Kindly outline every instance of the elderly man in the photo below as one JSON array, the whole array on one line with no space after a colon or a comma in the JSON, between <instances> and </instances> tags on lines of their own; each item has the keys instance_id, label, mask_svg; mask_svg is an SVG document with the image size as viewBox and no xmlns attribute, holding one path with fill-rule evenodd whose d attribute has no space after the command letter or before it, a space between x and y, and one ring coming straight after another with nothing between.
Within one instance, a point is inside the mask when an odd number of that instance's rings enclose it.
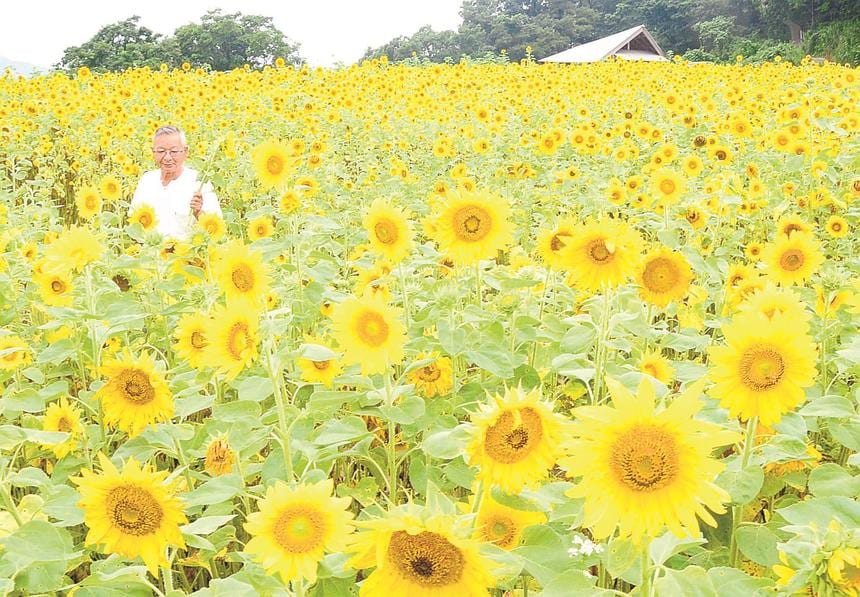
<instances>
[{"instance_id":1,"label":"elderly man","mask_svg":"<svg viewBox=\"0 0 860 597\"><path fill-rule=\"evenodd\" d=\"M156 230L165 237L180 240L187 240L191 235L196 220L202 212L222 214L218 200L210 183L200 184L197 171L184 165L188 155L188 148L184 132L175 126L162 126L154 133L152 153L159 169L147 172L141 177L131 202L130 210L133 211L145 204L153 208L156 219Z\"/></svg>"}]
</instances>

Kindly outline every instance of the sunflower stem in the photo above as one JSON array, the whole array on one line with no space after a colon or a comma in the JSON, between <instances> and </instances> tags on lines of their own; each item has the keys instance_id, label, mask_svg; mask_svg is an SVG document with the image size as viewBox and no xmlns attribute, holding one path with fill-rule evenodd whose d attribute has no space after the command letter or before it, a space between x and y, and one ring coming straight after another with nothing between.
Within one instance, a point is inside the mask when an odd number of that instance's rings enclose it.
<instances>
[{"instance_id":1,"label":"sunflower stem","mask_svg":"<svg viewBox=\"0 0 860 597\"><path fill-rule=\"evenodd\" d=\"M293 585L294 593L295 597L304 597L305 593L304 581L301 579L293 581Z\"/></svg>"},{"instance_id":2,"label":"sunflower stem","mask_svg":"<svg viewBox=\"0 0 860 597\"><path fill-rule=\"evenodd\" d=\"M538 327L539 329L542 324L542 322L546 304L548 300L550 282L551 278L551 268L547 266L544 281L544 286L539 308ZM532 346L529 362L529 366L534 367L538 342L536 338ZM512 325L511 335L515 336Z\"/></svg>"},{"instance_id":3,"label":"sunflower stem","mask_svg":"<svg viewBox=\"0 0 860 597\"><path fill-rule=\"evenodd\" d=\"M162 572L164 591L165 595L169 595L174 589L172 573L172 568L169 566L162 566L161 570Z\"/></svg>"},{"instance_id":4,"label":"sunflower stem","mask_svg":"<svg viewBox=\"0 0 860 597\"><path fill-rule=\"evenodd\" d=\"M736 538L736 533L741 521L742 515L742 505L736 505L732 507L732 525L730 537L729 556L729 567L737 567L739 554L738 545ZM742 453L740 470L743 471L748 466L751 455L758 421L757 417L752 417L748 421L744 439L744 443Z\"/></svg>"},{"instance_id":5,"label":"sunflower stem","mask_svg":"<svg viewBox=\"0 0 860 597\"><path fill-rule=\"evenodd\" d=\"M407 331L409 329L411 317L410 308L409 297L406 286L406 278L403 266L403 262L402 259L398 265L398 269L403 299L403 303L406 327Z\"/></svg>"},{"instance_id":6,"label":"sunflower stem","mask_svg":"<svg viewBox=\"0 0 860 597\"><path fill-rule=\"evenodd\" d=\"M390 374L387 371L384 376L385 382L385 402L389 412L387 419L387 425L388 429L386 447L388 459L389 497L392 504L397 504L397 473L398 469L396 457L396 439L395 435L396 427L394 422L390 415L390 410L393 406L394 402L393 391Z\"/></svg>"},{"instance_id":7,"label":"sunflower stem","mask_svg":"<svg viewBox=\"0 0 860 597\"><path fill-rule=\"evenodd\" d=\"M476 285L476 303L479 308L482 304L482 300L481 287L482 285L480 260L475 263Z\"/></svg>"},{"instance_id":8,"label":"sunflower stem","mask_svg":"<svg viewBox=\"0 0 860 597\"><path fill-rule=\"evenodd\" d=\"M15 504L8 487L5 482L0 485L0 496L6 509L12 516L19 528L25 524Z\"/></svg>"},{"instance_id":9,"label":"sunflower stem","mask_svg":"<svg viewBox=\"0 0 860 597\"><path fill-rule=\"evenodd\" d=\"M641 572L642 576L639 595L643 597L651 597L652 593L652 586L651 582L652 572L649 551L650 543L650 539L643 541L641 556Z\"/></svg>"},{"instance_id":10,"label":"sunflower stem","mask_svg":"<svg viewBox=\"0 0 860 597\"><path fill-rule=\"evenodd\" d=\"M523 597L528 597L529 593L529 575L526 573L521 574L522 586L522 593Z\"/></svg>"},{"instance_id":11,"label":"sunflower stem","mask_svg":"<svg viewBox=\"0 0 860 597\"><path fill-rule=\"evenodd\" d=\"M281 439L281 443L287 476L288 483L294 481L294 473L292 463L290 435L291 430L287 423L287 419L286 408L282 391L281 369L274 365L273 347L269 344L266 351L266 370L272 382L278 417L278 429Z\"/></svg>"},{"instance_id":12,"label":"sunflower stem","mask_svg":"<svg viewBox=\"0 0 860 597\"><path fill-rule=\"evenodd\" d=\"M182 466L184 467L184 473L188 490L189 491L193 489L194 487L193 479L190 473L190 465L178 439L177 439L175 435L172 438L177 454L177 458Z\"/></svg>"},{"instance_id":13,"label":"sunflower stem","mask_svg":"<svg viewBox=\"0 0 860 597\"><path fill-rule=\"evenodd\" d=\"M608 350L606 345L608 340L609 332L609 323L611 311L611 290L607 287L603 287L603 303L601 312L599 332L596 349L594 380L594 392L592 396L593 404L598 405L602 403L605 391L605 373L606 361Z\"/></svg>"}]
</instances>

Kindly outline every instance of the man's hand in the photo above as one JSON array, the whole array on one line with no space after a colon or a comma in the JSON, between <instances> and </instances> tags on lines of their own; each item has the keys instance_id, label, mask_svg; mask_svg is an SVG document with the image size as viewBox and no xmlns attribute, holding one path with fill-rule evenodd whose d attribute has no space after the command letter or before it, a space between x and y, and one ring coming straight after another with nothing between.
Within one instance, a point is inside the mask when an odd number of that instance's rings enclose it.
<instances>
[{"instance_id":1,"label":"man's hand","mask_svg":"<svg viewBox=\"0 0 860 597\"><path fill-rule=\"evenodd\" d=\"M196 219L198 217L202 209L203 200L201 192L195 192L190 203L190 207L193 215Z\"/></svg>"}]
</instances>

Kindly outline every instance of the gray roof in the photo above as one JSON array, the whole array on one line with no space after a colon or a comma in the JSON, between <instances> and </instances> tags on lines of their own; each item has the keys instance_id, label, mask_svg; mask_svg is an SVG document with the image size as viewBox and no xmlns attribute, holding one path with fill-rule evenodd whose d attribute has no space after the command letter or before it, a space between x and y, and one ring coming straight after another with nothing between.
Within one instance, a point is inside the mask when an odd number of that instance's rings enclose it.
<instances>
[{"instance_id":1,"label":"gray roof","mask_svg":"<svg viewBox=\"0 0 860 597\"><path fill-rule=\"evenodd\" d=\"M573 63L596 62L613 55L621 58L635 60L665 61L667 60L661 48L643 25L638 26L618 33L574 47L554 55L538 60L542 62Z\"/></svg>"}]
</instances>

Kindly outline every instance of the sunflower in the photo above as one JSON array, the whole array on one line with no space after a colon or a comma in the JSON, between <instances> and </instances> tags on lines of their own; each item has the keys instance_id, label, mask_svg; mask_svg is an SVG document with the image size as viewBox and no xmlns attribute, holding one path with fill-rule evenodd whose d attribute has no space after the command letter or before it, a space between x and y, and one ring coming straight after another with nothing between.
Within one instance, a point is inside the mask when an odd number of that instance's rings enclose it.
<instances>
[{"instance_id":1,"label":"sunflower","mask_svg":"<svg viewBox=\"0 0 860 597\"><path fill-rule=\"evenodd\" d=\"M0 370L12 371L29 362L31 358L29 346L23 339L16 335L7 335L5 336L0 336Z\"/></svg>"},{"instance_id":2,"label":"sunflower","mask_svg":"<svg viewBox=\"0 0 860 597\"><path fill-rule=\"evenodd\" d=\"M294 190L287 190L281 197L278 204L281 211L284 215L288 215L296 211L301 205L301 199L298 193Z\"/></svg>"},{"instance_id":3,"label":"sunflower","mask_svg":"<svg viewBox=\"0 0 860 597\"><path fill-rule=\"evenodd\" d=\"M233 471L233 467L236 462L236 454L229 444L226 437L217 437L212 440L207 447L205 454L204 465L204 470L211 476L219 476L228 474Z\"/></svg>"},{"instance_id":4,"label":"sunflower","mask_svg":"<svg viewBox=\"0 0 860 597\"><path fill-rule=\"evenodd\" d=\"M302 380L309 383L320 383L329 388L332 387L334 379L342 373L343 368L339 360L335 358L321 359L313 359L301 357L296 360L301 372ZM331 350L322 340L314 337L306 337L306 343L319 345Z\"/></svg>"},{"instance_id":5,"label":"sunflower","mask_svg":"<svg viewBox=\"0 0 860 597\"><path fill-rule=\"evenodd\" d=\"M590 220L577 226L572 239L561 251L561 257L566 267L571 273L571 278L576 286L588 290L598 290L603 286L616 286L623 283L635 270L640 258L641 236L625 222L613 220L594 221Z\"/></svg>"},{"instance_id":6,"label":"sunflower","mask_svg":"<svg viewBox=\"0 0 860 597\"><path fill-rule=\"evenodd\" d=\"M423 597L468 597L485 595L495 583L489 564L480 554L477 542L464 536L466 531L453 517L440 515L397 513L381 519L356 523L362 529L347 550L356 554L348 561L348 565L358 569L375 568L362 585L359 593L361 597L385 595L412 595Z\"/></svg>"},{"instance_id":7,"label":"sunflower","mask_svg":"<svg viewBox=\"0 0 860 597\"><path fill-rule=\"evenodd\" d=\"M440 213L434 219L436 231L435 237L442 251L458 265L471 265L482 259L494 258L499 250L503 249L512 242L512 226L510 222L510 207L505 199L484 192L476 193L455 192L450 194Z\"/></svg>"},{"instance_id":8,"label":"sunflower","mask_svg":"<svg viewBox=\"0 0 860 597\"><path fill-rule=\"evenodd\" d=\"M693 278L691 267L685 258L679 253L671 251L664 245L648 253L644 258L638 270L637 277L640 296L646 301L664 309L672 300L681 300L686 296Z\"/></svg>"},{"instance_id":9,"label":"sunflower","mask_svg":"<svg viewBox=\"0 0 860 597\"><path fill-rule=\"evenodd\" d=\"M574 219L570 217L565 217L560 220L554 228L542 230L538 233L537 246L538 253L541 258L548 267L558 270L564 268L564 263L561 251L572 239L576 227L576 223Z\"/></svg>"},{"instance_id":10,"label":"sunflower","mask_svg":"<svg viewBox=\"0 0 860 597\"><path fill-rule=\"evenodd\" d=\"M400 319L401 309L386 305L381 297L366 294L359 298L349 298L336 306L332 315L333 329L338 345L344 349L344 361L348 364L360 364L362 374L384 373L390 365L399 363L403 357L403 347L406 337L405 329Z\"/></svg>"},{"instance_id":11,"label":"sunflower","mask_svg":"<svg viewBox=\"0 0 860 597\"><path fill-rule=\"evenodd\" d=\"M776 227L777 235L789 237L795 232L812 233L812 226L799 216L792 214L781 217L777 222Z\"/></svg>"},{"instance_id":12,"label":"sunflower","mask_svg":"<svg viewBox=\"0 0 860 597\"><path fill-rule=\"evenodd\" d=\"M860 594L860 548L854 547L843 546L834 550L827 561L827 573L830 579L836 587L847 595L855 597Z\"/></svg>"},{"instance_id":13,"label":"sunflower","mask_svg":"<svg viewBox=\"0 0 860 597\"><path fill-rule=\"evenodd\" d=\"M354 515L348 510L351 499L332 497L334 484L330 478L314 484L302 485L292 488L282 481L278 481L267 489L265 496L259 502L259 511L248 515L244 528L252 536L243 549L270 574L279 573L284 582L306 579L312 583L316 581L318 565L326 553L343 551L354 528L350 522Z\"/></svg>"},{"instance_id":14,"label":"sunflower","mask_svg":"<svg viewBox=\"0 0 860 597\"><path fill-rule=\"evenodd\" d=\"M540 511L528 511L518 510L501 504L492 498L491 492L487 491L484 495L480 503L475 522L474 538L479 541L494 544L503 549L508 550L518 547L524 530L530 526L542 524L547 521L546 515ZM473 495L472 500L476 499Z\"/></svg>"},{"instance_id":15,"label":"sunflower","mask_svg":"<svg viewBox=\"0 0 860 597\"><path fill-rule=\"evenodd\" d=\"M846 219L840 216L833 215L829 218L825 224L825 228L829 235L834 238L842 238L848 234L850 230L850 226Z\"/></svg>"},{"instance_id":16,"label":"sunflower","mask_svg":"<svg viewBox=\"0 0 860 597\"><path fill-rule=\"evenodd\" d=\"M77 447L78 439L82 434L84 429L81 420L81 410L69 404L66 398L62 397L59 402L50 404L47 408L43 422L43 431L65 432L69 434L68 438L62 443L44 447L53 451L57 459L62 458L71 452Z\"/></svg>"},{"instance_id":17,"label":"sunflower","mask_svg":"<svg viewBox=\"0 0 860 597\"><path fill-rule=\"evenodd\" d=\"M770 317L754 312L739 315L723 328L726 346L712 346L709 351L710 367L709 375L716 385L711 391L712 395L720 400L722 406L728 408L731 416L746 419L758 416L762 424L770 426L778 422L784 413L791 411L805 400L804 388L811 386L815 380L817 351L812 339L793 321L781 314Z\"/></svg>"},{"instance_id":18,"label":"sunflower","mask_svg":"<svg viewBox=\"0 0 860 597\"><path fill-rule=\"evenodd\" d=\"M812 236L805 233L795 232L790 237L780 236L772 243L767 245L763 252L763 261L766 265L768 275L776 282L783 285L801 284L811 277L818 269L824 260L819 244Z\"/></svg>"},{"instance_id":19,"label":"sunflower","mask_svg":"<svg viewBox=\"0 0 860 597\"><path fill-rule=\"evenodd\" d=\"M204 364L216 369L225 376L227 381L231 381L245 368L249 366L257 358L259 341L258 332L259 322L257 309L243 301L236 301L227 307L219 306L214 310L206 335L207 344Z\"/></svg>"},{"instance_id":20,"label":"sunflower","mask_svg":"<svg viewBox=\"0 0 860 597\"><path fill-rule=\"evenodd\" d=\"M274 228L272 218L264 215L256 218L249 223L247 228L248 236L251 241L261 240L259 239L267 238L272 235Z\"/></svg>"},{"instance_id":21,"label":"sunflower","mask_svg":"<svg viewBox=\"0 0 860 597\"><path fill-rule=\"evenodd\" d=\"M162 374L155 369L155 362L147 353L143 353L136 359L127 353L104 365L101 372L109 379L96 393L96 397L102 401L105 423L109 426L126 432L132 437L138 435L148 426L157 422L167 421L173 416L174 410L173 396Z\"/></svg>"},{"instance_id":22,"label":"sunflower","mask_svg":"<svg viewBox=\"0 0 860 597\"><path fill-rule=\"evenodd\" d=\"M179 357L184 359L194 368L203 368L205 359L207 343L207 332L210 326L209 317L197 312L184 315L178 322L174 335L176 341L173 347Z\"/></svg>"},{"instance_id":23,"label":"sunflower","mask_svg":"<svg viewBox=\"0 0 860 597\"><path fill-rule=\"evenodd\" d=\"M71 305L73 299L72 292L74 287L70 276L66 272L60 271L48 271L34 277L39 286L39 293L42 300L46 305L53 306L67 306Z\"/></svg>"},{"instance_id":24,"label":"sunflower","mask_svg":"<svg viewBox=\"0 0 860 597\"><path fill-rule=\"evenodd\" d=\"M283 186L292 170L293 162L288 148L278 141L270 140L257 146L252 153L253 167L256 175L265 188L278 187Z\"/></svg>"},{"instance_id":25,"label":"sunflower","mask_svg":"<svg viewBox=\"0 0 860 597\"><path fill-rule=\"evenodd\" d=\"M120 182L114 175L106 175L101 180L99 184L99 190L103 198L108 201L114 201L120 198L122 194L122 187Z\"/></svg>"},{"instance_id":26,"label":"sunflower","mask_svg":"<svg viewBox=\"0 0 860 597\"><path fill-rule=\"evenodd\" d=\"M71 478L79 487L81 498L78 504L84 511L84 522L90 528L86 537L87 545L102 546L103 553L120 555L130 558L141 557L150 572L157 577L159 566L169 567L169 563L166 557L166 549L170 546L181 548L185 546L179 526L188 522L181 502L175 495L176 485L167 482L168 471L155 472L150 466L142 466L132 457L124 465L121 473L104 454L99 453L102 472L98 474L90 470L81 470L81 476Z\"/></svg>"},{"instance_id":27,"label":"sunflower","mask_svg":"<svg viewBox=\"0 0 860 597\"><path fill-rule=\"evenodd\" d=\"M699 401L704 379L692 385L663 410L655 411L655 392L650 381L643 379L635 396L615 379L606 378L613 406L581 406L573 411L572 438L566 447L570 455L558 462L571 478L579 478L578 484L568 492L569 497L585 498L583 526L590 528L596 541L611 536L617 527L620 538L631 536L636 543L644 536L654 537L662 533L666 527L678 537L699 535L697 516L712 527L717 525L708 510L724 514L723 503L730 500L729 494L712 482L725 465L709 455L714 449L737 441L737 434L725 431L714 424L693 419L703 404Z\"/></svg>"},{"instance_id":28,"label":"sunflower","mask_svg":"<svg viewBox=\"0 0 860 597\"><path fill-rule=\"evenodd\" d=\"M409 383L414 384L419 395L425 398L430 398L447 394L453 386L452 362L450 358L441 356L437 353L420 353L415 360L419 361L432 358L432 361L410 372L407 377Z\"/></svg>"},{"instance_id":29,"label":"sunflower","mask_svg":"<svg viewBox=\"0 0 860 597\"><path fill-rule=\"evenodd\" d=\"M675 203L685 191L685 185L684 178L674 171L666 169L657 170L652 176L651 181L651 190L655 197L658 201Z\"/></svg>"},{"instance_id":30,"label":"sunflower","mask_svg":"<svg viewBox=\"0 0 860 597\"><path fill-rule=\"evenodd\" d=\"M675 372L674 368L669 360L661 354L659 350L651 350L643 353L638 365L640 371L656 379L664 384L669 384L674 378Z\"/></svg>"},{"instance_id":31,"label":"sunflower","mask_svg":"<svg viewBox=\"0 0 860 597\"><path fill-rule=\"evenodd\" d=\"M225 294L228 302L237 299L243 299L254 305L260 305L269 289L267 268L263 262L262 255L259 251L251 248L238 239L234 239L219 250L214 270L217 281Z\"/></svg>"},{"instance_id":32,"label":"sunflower","mask_svg":"<svg viewBox=\"0 0 860 597\"><path fill-rule=\"evenodd\" d=\"M141 204L129 215L129 221L140 225L143 230L148 231L154 230L157 225L157 220L154 208L147 204Z\"/></svg>"},{"instance_id":33,"label":"sunflower","mask_svg":"<svg viewBox=\"0 0 860 597\"><path fill-rule=\"evenodd\" d=\"M378 253L385 259L393 263L397 263L407 256L411 250L414 231L405 213L400 209L390 205L380 199L375 199L363 219L363 225L368 234L371 248Z\"/></svg>"},{"instance_id":34,"label":"sunflower","mask_svg":"<svg viewBox=\"0 0 860 597\"><path fill-rule=\"evenodd\" d=\"M483 405L480 411L471 417L474 426L473 438L467 447L468 463L480 467L479 478L487 482L487 486L497 485L507 493L516 494L525 487L535 485L555 463L560 453L560 443L565 422L561 416L553 412L551 404L541 401L538 389L527 393L520 388L508 388L503 397L497 394L489 405Z\"/></svg>"},{"instance_id":35,"label":"sunflower","mask_svg":"<svg viewBox=\"0 0 860 597\"><path fill-rule=\"evenodd\" d=\"M199 227L205 231L211 238L217 240L223 237L226 232L226 226L223 219L217 213L209 213L203 212L197 220Z\"/></svg>"},{"instance_id":36,"label":"sunflower","mask_svg":"<svg viewBox=\"0 0 860 597\"><path fill-rule=\"evenodd\" d=\"M89 219L98 214L101 209L102 203L101 199L97 190L90 186L85 186L77 191L75 195L75 203L79 216L85 219Z\"/></svg>"},{"instance_id":37,"label":"sunflower","mask_svg":"<svg viewBox=\"0 0 860 597\"><path fill-rule=\"evenodd\" d=\"M61 234L45 249L45 269L50 270L67 272L73 269L79 271L89 263L100 259L104 249L98 239L89 229L81 227L73 227Z\"/></svg>"}]
</instances>

